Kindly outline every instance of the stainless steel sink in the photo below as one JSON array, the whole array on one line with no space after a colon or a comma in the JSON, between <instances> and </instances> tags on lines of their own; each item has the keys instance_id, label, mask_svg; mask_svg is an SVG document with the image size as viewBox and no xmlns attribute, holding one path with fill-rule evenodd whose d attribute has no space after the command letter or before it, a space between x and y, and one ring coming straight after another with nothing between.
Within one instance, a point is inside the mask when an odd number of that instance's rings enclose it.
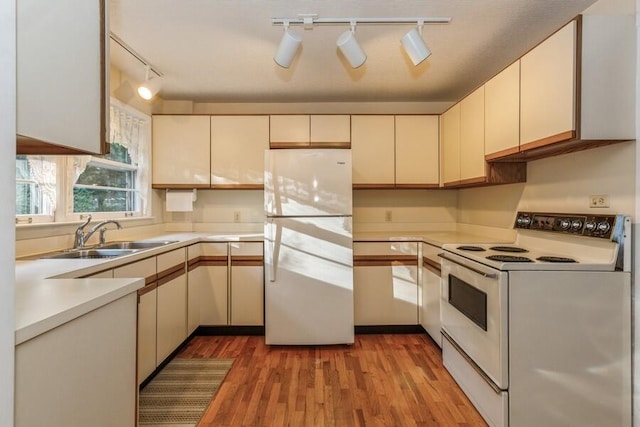
<instances>
[{"instance_id":1,"label":"stainless steel sink","mask_svg":"<svg viewBox=\"0 0 640 427\"><path fill-rule=\"evenodd\" d=\"M101 248L99 249L86 249L60 252L38 256L42 259L96 259L113 258L130 254L137 251L134 249L107 249Z\"/></svg>"},{"instance_id":2,"label":"stainless steel sink","mask_svg":"<svg viewBox=\"0 0 640 427\"><path fill-rule=\"evenodd\" d=\"M100 246L100 249L128 249L135 250L155 248L158 247L177 242L178 241L123 241L117 242L108 243L104 245Z\"/></svg>"}]
</instances>

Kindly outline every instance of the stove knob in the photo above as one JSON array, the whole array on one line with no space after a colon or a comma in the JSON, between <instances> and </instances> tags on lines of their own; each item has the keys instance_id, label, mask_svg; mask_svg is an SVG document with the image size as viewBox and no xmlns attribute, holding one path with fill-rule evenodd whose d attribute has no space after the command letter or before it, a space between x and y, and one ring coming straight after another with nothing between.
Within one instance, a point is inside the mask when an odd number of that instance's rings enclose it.
<instances>
[{"instance_id":1,"label":"stove knob","mask_svg":"<svg viewBox=\"0 0 640 427\"><path fill-rule=\"evenodd\" d=\"M581 220L576 219L571 222L571 226L572 230L577 231L581 230L583 224Z\"/></svg>"},{"instance_id":2,"label":"stove knob","mask_svg":"<svg viewBox=\"0 0 640 427\"><path fill-rule=\"evenodd\" d=\"M570 228L571 224L571 222L567 219L563 219L559 221L559 225L562 230L567 230Z\"/></svg>"},{"instance_id":3,"label":"stove knob","mask_svg":"<svg viewBox=\"0 0 640 427\"><path fill-rule=\"evenodd\" d=\"M517 225L523 227L527 227L529 226L531 222L531 218L526 216L520 216L522 217L518 217L516 221Z\"/></svg>"},{"instance_id":4,"label":"stove knob","mask_svg":"<svg viewBox=\"0 0 640 427\"><path fill-rule=\"evenodd\" d=\"M596 230L597 226L596 222L594 221L587 221L585 224L585 231L590 232L592 232Z\"/></svg>"},{"instance_id":5,"label":"stove knob","mask_svg":"<svg viewBox=\"0 0 640 427\"><path fill-rule=\"evenodd\" d=\"M609 223L604 221L599 223L598 222L597 229L598 231L604 234L605 233L606 233L610 230L610 226L611 227Z\"/></svg>"}]
</instances>

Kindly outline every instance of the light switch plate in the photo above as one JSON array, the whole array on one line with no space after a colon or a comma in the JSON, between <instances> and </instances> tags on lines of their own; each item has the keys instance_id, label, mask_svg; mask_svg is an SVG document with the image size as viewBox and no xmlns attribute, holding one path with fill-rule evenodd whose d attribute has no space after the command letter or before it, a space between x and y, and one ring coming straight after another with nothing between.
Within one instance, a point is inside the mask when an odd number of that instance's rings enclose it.
<instances>
[{"instance_id":1,"label":"light switch plate","mask_svg":"<svg viewBox=\"0 0 640 427\"><path fill-rule=\"evenodd\" d=\"M589 207L592 208L608 208L610 207L609 202L609 195L604 194L606 195L593 195L589 196Z\"/></svg>"}]
</instances>

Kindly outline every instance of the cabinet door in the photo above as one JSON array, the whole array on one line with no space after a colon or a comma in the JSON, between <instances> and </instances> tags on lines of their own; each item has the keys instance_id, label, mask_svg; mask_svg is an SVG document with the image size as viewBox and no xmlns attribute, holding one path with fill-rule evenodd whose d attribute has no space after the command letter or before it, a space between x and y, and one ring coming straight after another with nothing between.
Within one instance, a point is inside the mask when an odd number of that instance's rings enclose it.
<instances>
[{"instance_id":1,"label":"cabinet door","mask_svg":"<svg viewBox=\"0 0 640 427\"><path fill-rule=\"evenodd\" d=\"M439 181L439 125L438 116L395 116L395 163L396 186L419 187L429 188L438 187Z\"/></svg>"},{"instance_id":2,"label":"cabinet door","mask_svg":"<svg viewBox=\"0 0 640 427\"><path fill-rule=\"evenodd\" d=\"M198 270L202 253L200 243L187 247L187 258L188 262L187 275L187 335L189 335L195 331L200 324L200 316L201 286Z\"/></svg>"},{"instance_id":3,"label":"cabinet door","mask_svg":"<svg viewBox=\"0 0 640 427\"><path fill-rule=\"evenodd\" d=\"M199 311L200 315L199 324L205 326L215 326L226 325L229 323L228 314L228 297L229 293L228 288L228 243L201 243L200 246L202 253L198 264L198 268L190 272L190 281L193 280L198 289L199 299Z\"/></svg>"},{"instance_id":4,"label":"cabinet door","mask_svg":"<svg viewBox=\"0 0 640 427\"><path fill-rule=\"evenodd\" d=\"M520 61L518 60L486 83L485 88L485 155L488 159L495 158L518 152L519 148L520 118Z\"/></svg>"},{"instance_id":5,"label":"cabinet door","mask_svg":"<svg viewBox=\"0 0 640 427\"><path fill-rule=\"evenodd\" d=\"M138 311L137 352L137 376L138 374L137 383L139 386L156 368L156 315L157 293L156 286L152 286L145 290L139 290Z\"/></svg>"},{"instance_id":6,"label":"cabinet door","mask_svg":"<svg viewBox=\"0 0 640 427\"><path fill-rule=\"evenodd\" d=\"M310 118L310 141L312 145L319 146L341 146L350 147L351 135L351 119L349 115L312 115Z\"/></svg>"},{"instance_id":7,"label":"cabinet door","mask_svg":"<svg viewBox=\"0 0 640 427\"><path fill-rule=\"evenodd\" d=\"M231 293L230 297L231 319L231 325L264 325L264 282L263 249L263 243L241 242L239 243L230 243L231 249Z\"/></svg>"},{"instance_id":8,"label":"cabinet door","mask_svg":"<svg viewBox=\"0 0 640 427\"><path fill-rule=\"evenodd\" d=\"M156 365L162 363L187 337L186 333L187 329L186 321L187 315L186 308L186 274L183 272L180 276L170 279L167 278L158 280L157 296L157 336L156 359Z\"/></svg>"},{"instance_id":9,"label":"cabinet door","mask_svg":"<svg viewBox=\"0 0 640 427\"><path fill-rule=\"evenodd\" d=\"M245 188L262 188L264 173L264 151L269 148L269 116L211 116L211 181L212 187Z\"/></svg>"},{"instance_id":10,"label":"cabinet door","mask_svg":"<svg viewBox=\"0 0 640 427\"><path fill-rule=\"evenodd\" d=\"M272 148L281 147L305 145L309 145L310 137L310 120L309 115L272 115L270 118L270 144Z\"/></svg>"},{"instance_id":11,"label":"cabinet door","mask_svg":"<svg viewBox=\"0 0 640 427\"><path fill-rule=\"evenodd\" d=\"M93 153L100 154L106 152L108 129L109 106L107 68L109 64L108 46L109 42L107 21L109 1L63 0L54 3L41 0L21 0L15 3L17 16L17 67L19 74L16 84L18 153L37 154L40 147L39 142L54 144L49 154ZM28 151L22 151L23 142Z\"/></svg>"},{"instance_id":12,"label":"cabinet door","mask_svg":"<svg viewBox=\"0 0 640 427\"><path fill-rule=\"evenodd\" d=\"M423 251L422 274L421 282L422 288L420 318L420 322L422 326L438 345L442 348L442 342L440 314L441 278L439 264L435 259L437 258L437 253L441 252L441 249L435 246L423 244Z\"/></svg>"},{"instance_id":13,"label":"cabinet door","mask_svg":"<svg viewBox=\"0 0 640 427\"><path fill-rule=\"evenodd\" d=\"M576 95L575 91L576 65L576 46L577 26L576 22L572 21L529 52L521 58L521 74L520 145L531 144L540 145L570 139L575 135L575 117Z\"/></svg>"},{"instance_id":14,"label":"cabinet door","mask_svg":"<svg viewBox=\"0 0 640 427\"><path fill-rule=\"evenodd\" d=\"M442 123L442 136L441 140L442 146L442 180L444 186L459 184L460 178L460 102L445 112L441 117Z\"/></svg>"},{"instance_id":15,"label":"cabinet door","mask_svg":"<svg viewBox=\"0 0 640 427\"><path fill-rule=\"evenodd\" d=\"M396 242L392 243L354 243L354 316L356 325L418 325L418 317L417 243L413 242Z\"/></svg>"},{"instance_id":16,"label":"cabinet door","mask_svg":"<svg viewBox=\"0 0 640 427\"><path fill-rule=\"evenodd\" d=\"M486 174L485 169L484 146L484 85L465 98L460 103L460 183L480 182L484 181Z\"/></svg>"},{"instance_id":17,"label":"cabinet door","mask_svg":"<svg viewBox=\"0 0 640 427\"><path fill-rule=\"evenodd\" d=\"M210 116L172 115L155 115L153 119L153 145L152 153L153 161L153 178L152 183L155 188L175 187L190 188L208 188L210 184L211 173L210 166Z\"/></svg>"},{"instance_id":18,"label":"cabinet door","mask_svg":"<svg viewBox=\"0 0 640 427\"><path fill-rule=\"evenodd\" d=\"M395 183L395 143L394 116L388 115L357 115L352 117L352 139L351 143L352 151L353 186L362 188L371 187L393 187Z\"/></svg>"}]
</instances>

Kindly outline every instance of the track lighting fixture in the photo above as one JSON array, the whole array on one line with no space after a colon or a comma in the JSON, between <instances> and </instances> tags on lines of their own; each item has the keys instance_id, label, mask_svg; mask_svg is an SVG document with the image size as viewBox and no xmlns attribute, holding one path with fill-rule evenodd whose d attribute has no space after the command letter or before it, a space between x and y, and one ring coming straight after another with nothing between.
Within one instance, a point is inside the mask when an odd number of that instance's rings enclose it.
<instances>
[{"instance_id":1,"label":"track lighting fixture","mask_svg":"<svg viewBox=\"0 0 640 427\"><path fill-rule=\"evenodd\" d=\"M272 18L272 25L283 25L286 30L274 59L280 66L288 67L296 53L302 38L289 31L289 25L302 25L307 29L312 29L316 25L332 25L349 24L351 29L341 34L337 41L337 46L353 68L360 67L368 58L354 36L356 24L416 24L417 26L404 35L401 40L402 46L414 65L418 65L430 56L431 52L422 37L422 31L424 24L445 24L451 21L451 17L397 18L319 18L314 14L299 14L297 18Z\"/></svg>"},{"instance_id":2,"label":"track lighting fixture","mask_svg":"<svg viewBox=\"0 0 640 427\"><path fill-rule=\"evenodd\" d=\"M352 21L350 30L348 30L341 34L337 40L337 46L350 64L352 68L357 68L364 64L367 58L367 57L355 37L355 29L356 23Z\"/></svg>"},{"instance_id":3,"label":"track lighting fixture","mask_svg":"<svg viewBox=\"0 0 640 427\"><path fill-rule=\"evenodd\" d=\"M432 54L422 37L423 22L418 22L418 26L414 28L404 35L401 40L402 46L414 65L416 66L426 59Z\"/></svg>"},{"instance_id":4,"label":"track lighting fixture","mask_svg":"<svg viewBox=\"0 0 640 427\"><path fill-rule=\"evenodd\" d=\"M146 100L151 100L159 91L162 85L161 78L164 75L160 72L132 48L115 34L110 31L110 39L122 47L126 51L145 66L145 81L138 86L137 92L140 97ZM152 77L150 73L154 73L157 77Z\"/></svg>"},{"instance_id":5,"label":"track lighting fixture","mask_svg":"<svg viewBox=\"0 0 640 427\"><path fill-rule=\"evenodd\" d=\"M302 41L301 36L289 29L289 23L283 23L284 33L277 51L274 57L275 62L282 67L287 68L290 66L292 61L295 56Z\"/></svg>"}]
</instances>

